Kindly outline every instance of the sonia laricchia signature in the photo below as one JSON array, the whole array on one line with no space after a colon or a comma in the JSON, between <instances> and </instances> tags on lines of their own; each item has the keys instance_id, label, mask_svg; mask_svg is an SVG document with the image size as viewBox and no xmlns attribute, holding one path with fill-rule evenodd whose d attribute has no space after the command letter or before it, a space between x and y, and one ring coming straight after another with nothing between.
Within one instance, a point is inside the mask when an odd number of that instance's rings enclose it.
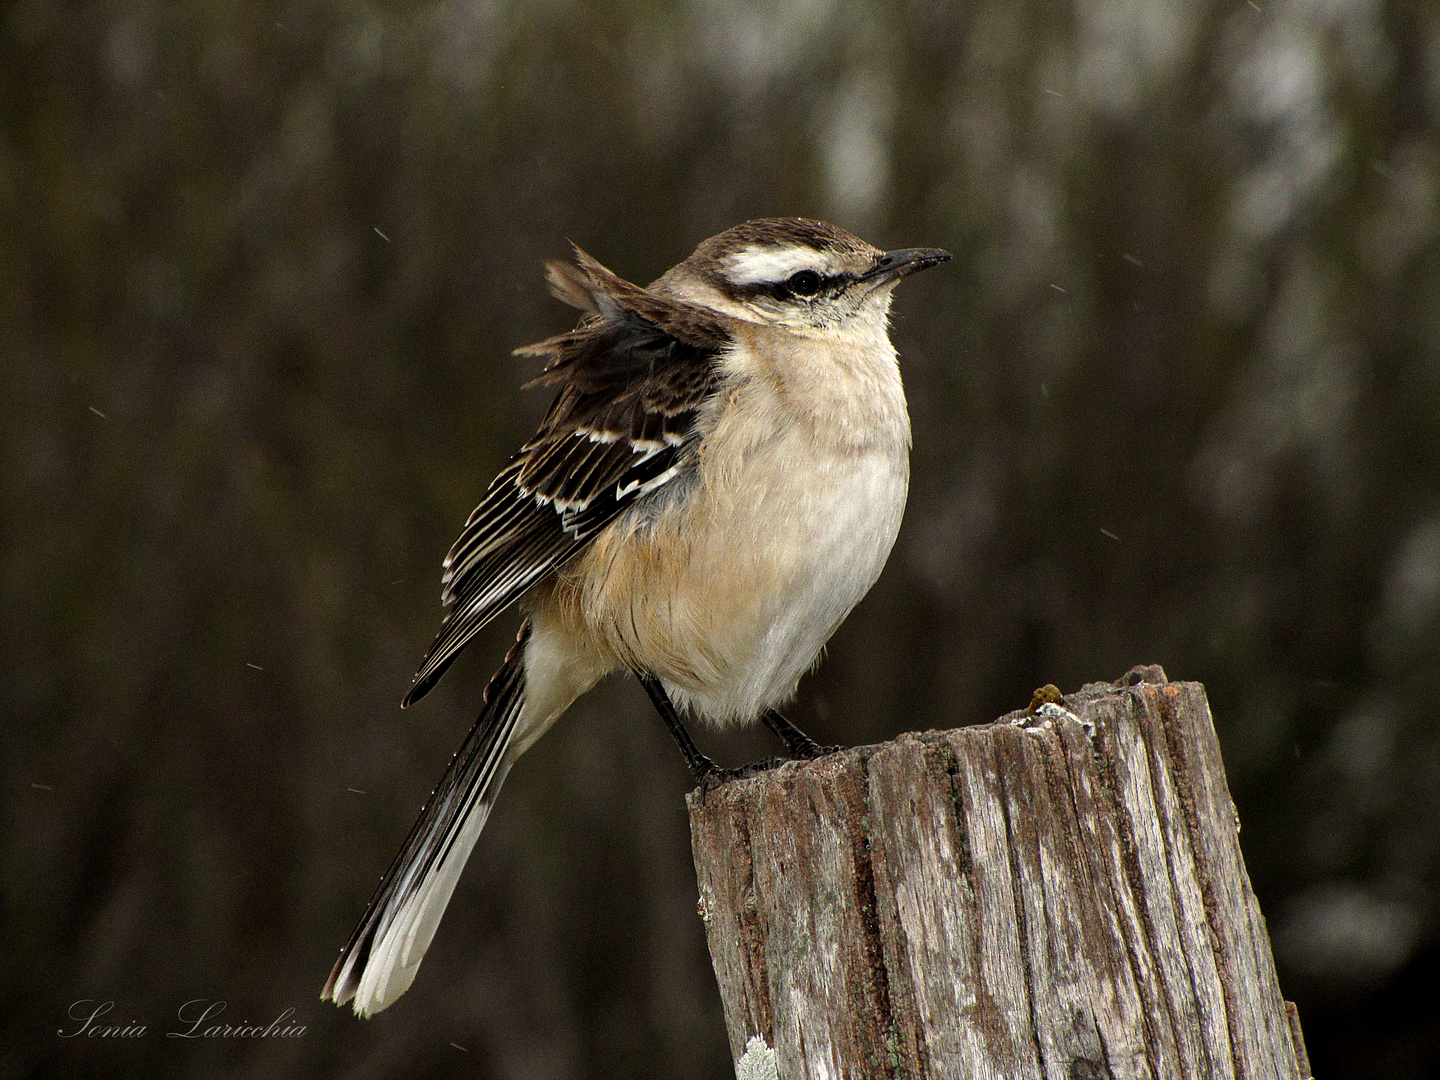
<instances>
[{"instance_id":1,"label":"sonia laricchia signature","mask_svg":"<svg viewBox=\"0 0 1440 1080\"><path fill-rule=\"evenodd\" d=\"M307 1026L293 1020L295 1008L287 1008L268 1023L254 1023L247 1019L236 1022L222 1021L220 1018L229 1006L225 1000L201 998L187 1001L178 1008L174 1022L168 1025L164 1033L166 1038L204 1039L227 1038L301 1038L307 1033ZM155 1025L137 1020L122 1021L114 1015L116 1005L112 1000L82 999L72 1004L67 1013L70 1023L60 1028L57 1033L60 1038L97 1038L130 1039L147 1037Z\"/></svg>"}]
</instances>

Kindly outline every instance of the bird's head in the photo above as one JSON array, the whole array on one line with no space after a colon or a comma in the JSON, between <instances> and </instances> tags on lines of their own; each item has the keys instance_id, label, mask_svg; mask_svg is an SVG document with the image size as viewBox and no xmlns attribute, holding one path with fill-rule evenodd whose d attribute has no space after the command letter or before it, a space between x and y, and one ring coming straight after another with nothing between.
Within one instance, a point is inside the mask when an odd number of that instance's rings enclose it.
<instances>
[{"instance_id":1,"label":"bird's head","mask_svg":"<svg viewBox=\"0 0 1440 1080\"><path fill-rule=\"evenodd\" d=\"M651 288L749 321L802 332L883 329L893 287L904 276L947 260L951 255L941 249L921 248L884 252L835 225L801 218L774 218L751 221L730 229L702 243L690 257L656 281Z\"/></svg>"}]
</instances>

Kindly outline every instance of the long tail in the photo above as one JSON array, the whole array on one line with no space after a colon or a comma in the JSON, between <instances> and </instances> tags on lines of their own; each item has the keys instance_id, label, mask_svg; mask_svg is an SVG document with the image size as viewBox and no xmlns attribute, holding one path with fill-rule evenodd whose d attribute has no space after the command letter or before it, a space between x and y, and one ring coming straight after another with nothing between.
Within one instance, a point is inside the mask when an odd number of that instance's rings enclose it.
<instances>
[{"instance_id":1,"label":"long tail","mask_svg":"<svg viewBox=\"0 0 1440 1080\"><path fill-rule=\"evenodd\" d=\"M521 628L517 642L487 686L483 710L424 807L402 848L381 881L363 917L341 952L320 997L341 1005L353 1000L355 1014L365 1018L388 1006L411 985L515 755L508 754L526 698L524 655L530 632L529 620Z\"/></svg>"}]
</instances>

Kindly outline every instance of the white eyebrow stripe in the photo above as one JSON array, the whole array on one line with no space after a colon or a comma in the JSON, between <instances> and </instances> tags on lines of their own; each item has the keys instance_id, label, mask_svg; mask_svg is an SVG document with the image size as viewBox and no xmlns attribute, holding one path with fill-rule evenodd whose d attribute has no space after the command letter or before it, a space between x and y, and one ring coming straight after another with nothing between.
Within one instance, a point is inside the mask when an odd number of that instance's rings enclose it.
<instances>
[{"instance_id":1,"label":"white eyebrow stripe","mask_svg":"<svg viewBox=\"0 0 1440 1080\"><path fill-rule=\"evenodd\" d=\"M825 253L810 248L798 247L750 246L725 257L726 278L736 286L783 281L795 272L807 269L815 271L823 277L835 274L839 270Z\"/></svg>"}]
</instances>

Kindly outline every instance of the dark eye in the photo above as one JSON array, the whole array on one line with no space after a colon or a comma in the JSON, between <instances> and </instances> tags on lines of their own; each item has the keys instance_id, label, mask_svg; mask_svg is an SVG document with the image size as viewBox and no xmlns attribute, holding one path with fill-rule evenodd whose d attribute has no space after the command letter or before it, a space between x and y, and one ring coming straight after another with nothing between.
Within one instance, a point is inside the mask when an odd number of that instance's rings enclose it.
<instances>
[{"instance_id":1,"label":"dark eye","mask_svg":"<svg viewBox=\"0 0 1440 1080\"><path fill-rule=\"evenodd\" d=\"M821 287L821 278L817 272L810 270L802 270L790 276L785 283L786 291L795 296L807 297L815 295Z\"/></svg>"}]
</instances>

